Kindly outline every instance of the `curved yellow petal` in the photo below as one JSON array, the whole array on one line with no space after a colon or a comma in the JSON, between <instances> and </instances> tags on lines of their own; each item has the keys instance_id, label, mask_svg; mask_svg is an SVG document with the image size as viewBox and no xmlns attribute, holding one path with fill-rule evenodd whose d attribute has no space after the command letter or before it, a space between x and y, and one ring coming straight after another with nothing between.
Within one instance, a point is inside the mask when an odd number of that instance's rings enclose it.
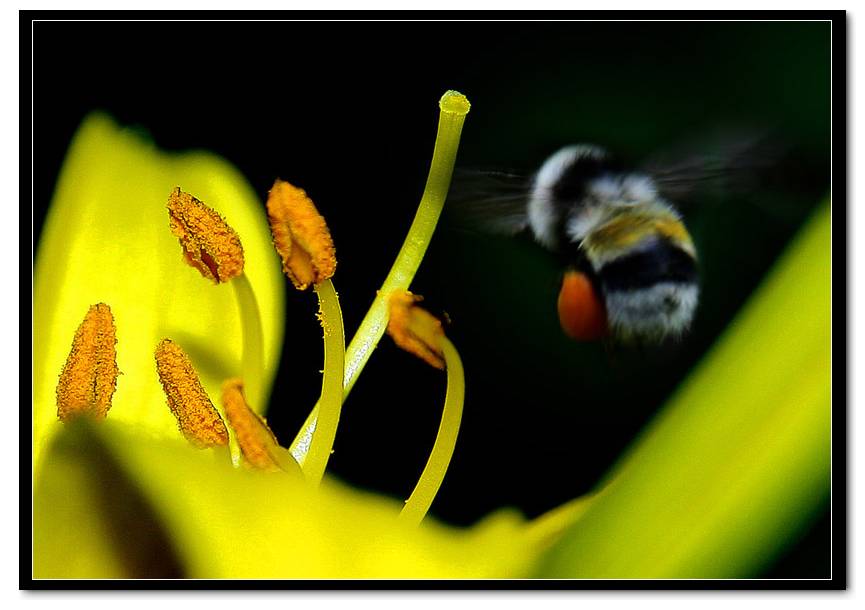
<instances>
[{"instance_id":1,"label":"curved yellow petal","mask_svg":"<svg viewBox=\"0 0 865 610\"><path fill-rule=\"evenodd\" d=\"M166 202L177 185L203 200L220 213L240 235L246 256L245 272L255 290L261 310L265 342L265 363L260 382L268 394L277 367L283 332L284 286L261 201L238 171L221 158L205 152L164 153L138 132L117 126L107 115L93 114L85 120L70 145L36 253L34 288L34 467L52 433L63 425L57 420L55 392L58 376L68 355L75 331L91 304L103 302L110 306L117 325L117 364L121 372L109 417L114 422L127 422L150 434L178 437L177 425L165 403L153 360L153 351L161 339L171 337L192 357L208 395L218 397L223 379L239 374L242 348L241 325L232 288L225 285L214 286L184 262L181 247L170 231Z\"/></svg>"},{"instance_id":2,"label":"curved yellow petal","mask_svg":"<svg viewBox=\"0 0 865 610\"><path fill-rule=\"evenodd\" d=\"M78 564L75 574L93 577L160 575L157 558L182 565L181 575L192 578L496 578L523 576L537 556L537 545L523 534L526 522L513 511L498 511L468 530L446 526L428 518L420 528L397 520L402 503L325 479L318 489L308 485L303 477L281 472L271 473L238 468L211 452L197 450L180 440L143 437L110 420L98 426L80 422L59 436L46 461L46 476L40 478L36 496L47 496L48 482L54 482L53 497L60 499L64 480L75 505L89 501L100 518L75 522L77 512L66 511L61 501L36 514L35 577L63 574L63 565ZM104 500L116 492L99 484L105 470L124 473L135 494L118 485L118 492L142 497L147 506L138 508L138 514L152 514L159 527L147 540L163 539L163 548L137 549L122 537L110 539L111 526L131 521L118 506ZM88 542L82 549L61 543L71 537ZM78 464L78 478L59 476L69 471L70 464ZM53 538L44 531L61 533L63 539ZM128 534L138 540L137 530Z\"/></svg>"}]
</instances>

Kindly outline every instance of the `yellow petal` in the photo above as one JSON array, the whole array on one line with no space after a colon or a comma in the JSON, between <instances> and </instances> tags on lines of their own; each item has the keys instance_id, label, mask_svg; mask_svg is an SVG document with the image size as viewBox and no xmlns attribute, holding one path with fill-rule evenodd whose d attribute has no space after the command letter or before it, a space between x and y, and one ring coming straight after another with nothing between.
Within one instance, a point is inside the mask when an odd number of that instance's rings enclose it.
<instances>
[{"instance_id":1,"label":"yellow petal","mask_svg":"<svg viewBox=\"0 0 865 610\"><path fill-rule=\"evenodd\" d=\"M83 549L55 543L44 532L34 551L37 577L49 575L65 562L78 562L89 568L88 576L108 576L124 571L112 562L137 556L122 537L110 539L107 524L123 522L122 508L99 500L116 492L103 486L98 476L107 469L130 477L118 490L133 486L147 505L138 511L157 516L155 536L165 535L163 549L148 548L148 557L178 558L183 576L202 578L478 578L521 577L538 553L525 535L525 522L512 511L498 511L470 529L451 528L428 518L420 529L397 521L402 502L349 488L327 478L319 488L310 487L302 477L237 468L211 454L195 450L181 440L147 438L130 433L128 428L109 420L99 427L83 421L64 430L50 451L45 476L40 480L36 495L42 496L43 481L58 481L54 468L68 469L71 462L79 465L78 485L68 493L79 504L92 496L88 543ZM36 513L35 533L83 525L75 519L78 513L66 511L57 492L58 502L49 514ZM80 556L94 549L93 556ZM137 566L146 565L139 556Z\"/></svg>"},{"instance_id":2,"label":"yellow petal","mask_svg":"<svg viewBox=\"0 0 865 610\"><path fill-rule=\"evenodd\" d=\"M244 245L247 275L256 292L264 324L265 362L261 384L269 392L282 344L284 288L278 259L273 252L263 205L243 177L223 159L204 152L165 154L138 133L118 127L109 117L97 114L87 118L75 136L67 155L36 253L34 299L34 466L50 437L61 425L56 418L55 387L82 315L92 303L104 302L112 308L117 328L117 365L124 374L118 378L109 419L130 424L155 435L178 436L176 423L164 402L153 360L153 349L164 336L180 342L193 360L207 394L218 397L223 379L239 374L242 346L240 321L232 287L205 283L198 272L184 262L182 252L171 232L164 204L176 185L197 195L220 213L238 233Z\"/></svg>"},{"instance_id":3,"label":"yellow petal","mask_svg":"<svg viewBox=\"0 0 865 610\"><path fill-rule=\"evenodd\" d=\"M47 448L34 494L33 515L33 577L38 578L102 578L181 577L182 570L170 540L151 507L133 481L125 476L102 444L87 442L89 424L80 418L66 425Z\"/></svg>"}]
</instances>

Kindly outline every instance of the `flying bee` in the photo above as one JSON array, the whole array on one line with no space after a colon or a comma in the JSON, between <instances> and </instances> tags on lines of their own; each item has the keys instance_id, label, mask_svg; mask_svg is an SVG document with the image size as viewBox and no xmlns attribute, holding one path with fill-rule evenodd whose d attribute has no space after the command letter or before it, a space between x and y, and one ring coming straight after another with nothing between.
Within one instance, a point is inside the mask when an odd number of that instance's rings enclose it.
<instances>
[{"instance_id":1,"label":"flying bee","mask_svg":"<svg viewBox=\"0 0 865 610\"><path fill-rule=\"evenodd\" d=\"M562 257L566 268L558 295L557 309L562 331L576 340L595 340L609 336L625 343L657 343L682 336L691 326L699 301L698 258L694 244L680 214L666 196L690 193L696 184L719 180L733 165L729 162L741 152L741 146L727 146L723 155L712 157L690 157L670 167L648 165L645 170L629 169L600 146L582 144L564 147L545 160L538 171L529 177L501 172L462 174L454 185L466 191L455 193L455 206L463 206L463 213L496 233L514 234L528 230L536 242Z\"/></svg>"}]
</instances>

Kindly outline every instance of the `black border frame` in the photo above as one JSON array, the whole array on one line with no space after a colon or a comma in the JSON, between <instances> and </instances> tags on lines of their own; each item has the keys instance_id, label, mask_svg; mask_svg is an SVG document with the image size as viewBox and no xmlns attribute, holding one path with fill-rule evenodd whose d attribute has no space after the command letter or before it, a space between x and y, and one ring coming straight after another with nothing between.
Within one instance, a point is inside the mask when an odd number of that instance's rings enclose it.
<instances>
[{"instance_id":1,"label":"black border frame","mask_svg":"<svg viewBox=\"0 0 865 610\"><path fill-rule=\"evenodd\" d=\"M847 180L849 108L848 104L847 19L846 11L626 11L622 12L498 11L481 13L483 19L467 19L464 13L422 11L416 12L367 11L329 12L306 11L276 12L223 11L196 12L19 11L20 75L20 104L29 111L19 115L22 128L27 117L30 129L21 129L20 159L30 158L30 167L20 165L21 207L30 206L29 238L20 241L31 245L29 274L32 282L34 242L32 218L33 202L33 65L34 23L40 21L121 21L154 20L175 21L240 20L261 21L278 19L295 20L421 21L434 20L470 21L575 19L579 20L710 21L745 20L750 21L823 20L832 22L832 183L833 195L832 218L833 228L844 227L832 233L832 269L833 291L833 301L833 356L840 352L844 366L833 366L832 457L831 534L832 576L828 579L797 579L567 580L187 580L71 580L33 579L31 536L19 537L19 588L23 590L331 590L369 591L426 589L472 591L531 590L552 591L571 590L594 591L625 590L661 591L674 590L845 590L848 586L848 501L849 476L847 466L850 439L847 366L849 351L847 327L849 322L847 248L850 229L847 220ZM20 418L20 515L32 514L32 491L24 486L31 479L32 453L25 454L23 448L30 446L30 427ZM28 229L22 220L22 238ZM21 311L32 311L32 302ZM27 351L22 338L21 352Z\"/></svg>"}]
</instances>

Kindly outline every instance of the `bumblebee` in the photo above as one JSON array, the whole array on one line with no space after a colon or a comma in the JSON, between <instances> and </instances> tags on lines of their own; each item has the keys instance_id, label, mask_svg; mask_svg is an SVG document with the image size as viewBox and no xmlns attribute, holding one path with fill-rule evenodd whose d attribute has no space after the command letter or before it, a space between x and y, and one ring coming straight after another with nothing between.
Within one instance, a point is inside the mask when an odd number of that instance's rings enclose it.
<instances>
[{"instance_id":1,"label":"bumblebee","mask_svg":"<svg viewBox=\"0 0 865 610\"><path fill-rule=\"evenodd\" d=\"M480 183L476 172L471 179L475 185L454 199L465 204L470 216L479 216L483 226L500 233L514 234L527 230L540 245L562 257L566 267L558 297L558 315L563 332L576 340L595 340L610 336L622 342L657 343L684 335L693 321L699 298L697 251L677 209L662 194L662 186L681 184L680 176L629 169L601 147L584 144L564 147L546 160L530 178L501 172L484 172ZM465 183L465 175L457 183Z\"/></svg>"}]
</instances>

